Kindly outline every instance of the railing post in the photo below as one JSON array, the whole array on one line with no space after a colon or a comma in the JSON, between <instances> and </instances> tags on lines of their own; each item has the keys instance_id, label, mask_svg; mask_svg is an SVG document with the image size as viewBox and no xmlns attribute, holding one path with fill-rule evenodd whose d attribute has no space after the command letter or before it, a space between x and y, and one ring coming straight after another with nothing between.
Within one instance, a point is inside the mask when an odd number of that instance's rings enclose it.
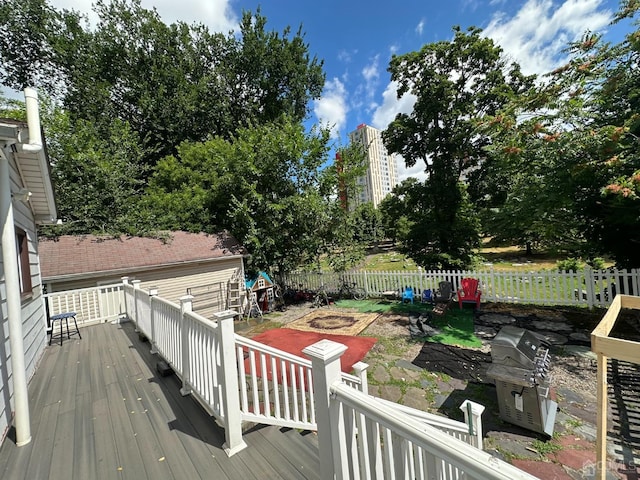
<instances>
[{"instance_id":1,"label":"railing post","mask_svg":"<svg viewBox=\"0 0 640 480\"><path fill-rule=\"evenodd\" d=\"M192 311L193 296L189 295L186 295L180 298L181 312L180 332L181 342L182 374L182 386L179 392L184 396L191 394L190 379L190 356L189 345L191 320L187 318L186 313Z\"/></svg>"},{"instance_id":2,"label":"railing post","mask_svg":"<svg viewBox=\"0 0 640 480\"><path fill-rule=\"evenodd\" d=\"M355 375L360 379L361 385L360 391L368 395L368 385L367 370L369 366L367 363L359 361L352 366L353 370L355 371Z\"/></svg>"},{"instance_id":3,"label":"railing post","mask_svg":"<svg viewBox=\"0 0 640 480\"><path fill-rule=\"evenodd\" d=\"M469 428L469 435L475 438L475 447L483 450L483 432L481 416L485 408L484 406L466 399L459 407L462 411L464 415L465 421Z\"/></svg>"},{"instance_id":4,"label":"railing post","mask_svg":"<svg viewBox=\"0 0 640 480\"><path fill-rule=\"evenodd\" d=\"M312 364L312 375L318 432L317 432L319 448L320 466L320 478L324 480L334 480L336 473L336 461L341 461L339 435L339 423L338 418L332 418L330 407L331 385L341 381L340 357L346 352L347 346L328 340L322 340L303 349L302 353L310 357Z\"/></svg>"},{"instance_id":5,"label":"railing post","mask_svg":"<svg viewBox=\"0 0 640 480\"><path fill-rule=\"evenodd\" d=\"M584 270L585 286L587 294L587 302L590 309L594 307L595 301L595 294L594 285L595 279L593 274L593 270L589 268L585 268Z\"/></svg>"},{"instance_id":6,"label":"railing post","mask_svg":"<svg viewBox=\"0 0 640 480\"><path fill-rule=\"evenodd\" d=\"M242 450L247 446L242 437L242 421L240 405L239 389L234 324L234 319L239 313L233 310L226 310L213 315L218 320L218 337L221 366L221 380L225 433L225 443L223 447L229 457Z\"/></svg>"},{"instance_id":7,"label":"railing post","mask_svg":"<svg viewBox=\"0 0 640 480\"><path fill-rule=\"evenodd\" d=\"M134 289L134 318L135 316L134 323L135 327L134 331L137 333L139 332L138 325L138 316L139 312L138 307L138 296L140 292L140 285L141 281L139 280L133 280L132 282Z\"/></svg>"},{"instance_id":8,"label":"railing post","mask_svg":"<svg viewBox=\"0 0 640 480\"><path fill-rule=\"evenodd\" d=\"M150 354L156 354L158 351L156 347L155 334L155 313L153 304L154 302L154 298L157 297L159 292L157 287L152 287L149 289L150 321L150 336L149 340L151 344Z\"/></svg>"}]
</instances>

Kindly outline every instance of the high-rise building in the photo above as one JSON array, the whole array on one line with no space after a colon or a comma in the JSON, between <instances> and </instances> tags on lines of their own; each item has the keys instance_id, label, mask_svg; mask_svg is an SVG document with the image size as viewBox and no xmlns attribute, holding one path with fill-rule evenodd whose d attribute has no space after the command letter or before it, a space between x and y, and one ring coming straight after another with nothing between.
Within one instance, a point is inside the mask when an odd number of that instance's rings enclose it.
<instances>
[{"instance_id":1,"label":"high-rise building","mask_svg":"<svg viewBox=\"0 0 640 480\"><path fill-rule=\"evenodd\" d=\"M351 143L363 145L365 150L368 163L368 168L365 176L358 179L361 190L354 199L356 204L360 204L371 201L376 208L388 193L389 194L398 182L398 177L396 161L395 157L387 152L382 139L381 131L365 124L360 124L349 136Z\"/></svg>"}]
</instances>

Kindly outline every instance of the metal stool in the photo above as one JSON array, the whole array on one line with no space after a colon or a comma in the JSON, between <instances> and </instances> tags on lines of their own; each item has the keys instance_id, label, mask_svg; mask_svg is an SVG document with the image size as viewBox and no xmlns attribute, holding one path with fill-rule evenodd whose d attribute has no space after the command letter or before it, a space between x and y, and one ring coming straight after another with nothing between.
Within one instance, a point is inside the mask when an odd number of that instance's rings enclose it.
<instances>
[{"instance_id":1,"label":"metal stool","mask_svg":"<svg viewBox=\"0 0 640 480\"><path fill-rule=\"evenodd\" d=\"M60 337L60 344L62 345L64 336L63 327L63 320L66 325L67 337L69 340L71 336L77 334L80 339L82 338L76 321L76 312L65 312L50 317L51 325L51 331L49 345L51 345L53 339ZM74 323L75 328L75 332L70 333L69 326L69 318L72 318ZM58 335L54 335L55 325L56 320L60 322L60 332Z\"/></svg>"}]
</instances>

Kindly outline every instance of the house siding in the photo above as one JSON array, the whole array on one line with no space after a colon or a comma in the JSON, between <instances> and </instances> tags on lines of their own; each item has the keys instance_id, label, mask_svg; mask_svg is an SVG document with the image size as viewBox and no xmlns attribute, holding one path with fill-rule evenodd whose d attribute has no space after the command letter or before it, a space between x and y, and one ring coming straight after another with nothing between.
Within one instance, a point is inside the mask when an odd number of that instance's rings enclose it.
<instances>
[{"instance_id":1,"label":"house siding","mask_svg":"<svg viewBox=\"0 0 640 480\"><path fill-rule=\"evenodd\" d=\"M32 378L46 346L46 321L44 313L39 265L38 260L36 227L33 214L27 204L20 202L12 201L15 226L26 232L28 240L30 264L30 272L32 284L32 295L22 300L22 321L26 376L28 380ZM4 439L12 420L13 398L12 370L11 365L8 317L6 300L7 296L6 286L3 280L0 284L0 309L2 317L0 332L2 333L0 345L0 444ZM10 180L13 189L17 190L21 187L20 176L14 161L10 157ZM0 278L4 279L4 264L0 255Z\"/></svg>"},{"instance_id":2,"label":"house siding","mask_svg":"<svg viewBox=\"0 0 640 480\"><path fill-rule=\"evenodd\" d=\"M129 276L129 281L136 280L141 280L140 287L146 290L152 287L156 287L163 298L178 303L183 296L187 294L187 290L191 289L195 297L194 302L194 310L203 315L210 316L215 312L226 309L226 288L230 279L236 274L244 279L243 260L238 256L192 263L122 273L122 276ZM121 278L108 273L92 274L90 278L86 278L63 281L59 280L46 282L48 292L57 292L92 287L99 285L121 283ZM203 293L217 292L207 295Z\"/></svg>"}]
</instances>

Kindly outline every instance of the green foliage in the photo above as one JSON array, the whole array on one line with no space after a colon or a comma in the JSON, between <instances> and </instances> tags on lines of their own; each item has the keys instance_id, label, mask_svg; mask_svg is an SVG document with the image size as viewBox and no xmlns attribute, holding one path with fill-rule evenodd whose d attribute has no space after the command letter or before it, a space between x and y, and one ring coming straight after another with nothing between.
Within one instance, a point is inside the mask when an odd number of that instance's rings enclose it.
<instances>
[{"instance_id":1,"label":"green foliage","mask_svg":"<svg viewBox=\"0 0 640 480\"><path fill-rule=\"evenodd\" d=\"M576 272L582 268L581 259L570 257L563 260L558 261L557 264L558 270L561 272Z\"/></svg>"},{"instance_id":2,"label":"green foliage","mask_svg":"<svg viewBox=\"0 0 640 480\"><path fill-rule=\"evenodd\" d=\"M393 190L392 194L382 202L381 209L388 229L398 241L400 252L407 255L419 265L431 269L443 268L447 269L466 268L472 265L474 258L474 252L479 246L479 221L473 206L470 201L464 185L458 182L447 184L428 178L424 184L414 179L402 183Z\"/></svg>"},{"instance_id":3,"label":"green foliage","mask_svg":"<svg viewBox=\"0 0 640 480\"><path fill-rule=\"evenodd\" d=\"M411 114L399 114L382 134L388 149L403 156L408 167L425 160L428 177L420 192L415 185L407 185L395 193L402 195L402 190L409 188L412 197L389 202L383 207L388 220L391 213L396 213L393 234L398 239L398 225L407 232L401 239L404 251L418 263L426 267L461 268L469 266L472 260L471 252L479 243L479 224L467 193L458 183L462 173L478 165L486 157L483 148L489 141L488 136L475 132L475 123L478 119L495 113L511 98L531 84L532 78L522 76L516 64L507 65L502 59L501 51L490 39L481 37L481 30L471 27L466 33L456 26L453 41L444 41L425 45L420 51L392 57L389 69L393 81L398 83L397 95L412 94L417 97Z\"/></svg>"},{"instance_id":4,"label":"green foliage","mask_svg":"<svg viewBox=\"0 0 640 480\"><path fill-rule=\"evenodd\" d=\"M591 268L595 270L601 270L605 268L606 267L606 263L604 259L600 257L594 257L596 258L587 259L585 263Z\"/></svg>"},{"instance_id":5,"label":"green foliage","mask_svg":"<svg viewBox=\"0 0 640 480\"><path fill-rule=\"evenodd\" d=\"M571 59L567 64L551 73L547 81L532 89L482 124L482 131L492 134L494 142L488 149L494 171L503 179L503 187L491 205L489 231L504 240L537 242L590 258L599 255L611 256L620 267L631 268L640 266L640 231L637 227L640 216L640 117L637 112L640 107L640 80L634 72L640 58L640 34L637 29L617 45L603 44L598 36L588 33L579 41L570 45ZM633 17L640 5L629 2L622 7L619 18Z\"/></svg>"},{"instance_id":6,"label":"green foliage","mask_svg":"<svg viewBox=\"0 0 640 480\"><path fill-rule=\"evenodd\" d=\"M372 203L368 202L358 206L353 213L354 221L354 237L360 242L367 245L371 245L384 238L384 231L382 223L382 215L380 211L374 207Z\"/></svg>"},{"instance_id":7,"label":"green foliage","mask_svg":"<svg viewBox=\"0 0 640 480\"><path fill-rule=\"evenodd\" d=\"M24 102L6 98L0 92L0 118L4 118L22 121L26 123L26 110Z\"/></svg>"},{"instance_id":8,"label":"green foliage","mask_svg":"<svg viewBox=\"0 0 640 480\"><path fill-rule=\"evenodd\" d=\"M217 137L202 143L185 142L179 147L177 156L170 156L161 160L151 178L145 203L163 228L213 232L223 229L229 230L251 253L250 268L284 272L317 258L324 245L323 232L327 232L329 213L326 200L319 195L319 188L322 178L320 167L326 158L328 134L327 130L305 135L302 125L284 117L282 121L254 128L239 129L237 137L230 140Z\"/></svg>"},{"instance_id":9,"label":"green foliage","mask_svg":"<svg viewBox=\"0 0 640 480\"><path fill-rule=\"evenodd\" d=\"M137 202L143 188L138 160L141 155L138 138L126 123L114 119L107 129L98 133L92 123L83 121L72 122L68 114L57 108L44 117L45 127L49 133L47 148L52 164L52 178L54 185L59 218L63 220L63 225L46 227L41 233L48 235L91 233L148 233L148 223L140 219Z\"/></svg>"}]
</instances>

